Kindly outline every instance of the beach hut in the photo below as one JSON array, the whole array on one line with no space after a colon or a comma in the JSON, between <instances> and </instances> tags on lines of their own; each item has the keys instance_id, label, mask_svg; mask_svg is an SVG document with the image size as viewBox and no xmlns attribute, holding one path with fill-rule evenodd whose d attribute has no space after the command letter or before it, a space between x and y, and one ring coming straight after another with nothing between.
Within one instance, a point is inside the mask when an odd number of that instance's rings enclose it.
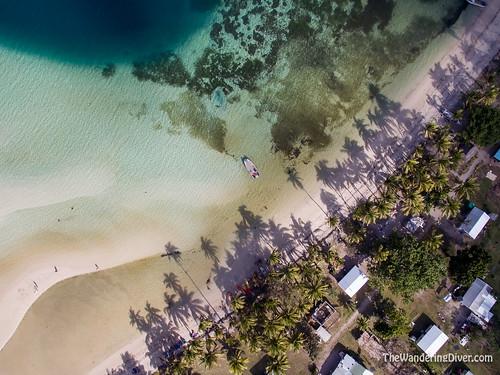
<instances>
[{"instance_id":1,"label":"beach hut","mask_svg":"<svg viewBox=\"0 0 500 375\"><path fill-rule=\"evenodd\" d=\"M333 375L373 375L373 372L369 371L346 352L334 371L330 374Z\"/></svg>"},{"instance_id":2,"label":"beach hut","mask_svg":"<svg viewBox=\"0 0 500 375\"><path fill-rule=\"evenodd\" d=\"M430 357L433 357L446 342L448 340L448 336L441 331L436 325L431 325L425 332L423 336L417 341L417 345L420 349L424 351L424 353Z\"/></svg>"},{"instance_id":3,"label":"beach hut","mask_svg":"<svg viewBox=\"0 0 500 375\"><path fill-rule=\"evenodd\" d=\"M489 215L480 209L475 206L470 212L463 223L460 227L460 229L473 239L476 239L479 234L485 226L490 219Z\"/></svg>"},{"instance_id":4,"label":"beach hut","mask_svg":"<svg viewBox=\"0 0 500 375\"><path fill-rule=\"evenodd\" d=\"M490 321L493 315L490 310L491 310L496 301L495 297L491 294L492 290L491 286L490 286L482 280L477 277L463 297L461 304L469 309L473 313L478 317L486 322Z\"/></svg>"},{"instance_id":5,"label":"beach hut","mask_svg":"<svg viewBox=\"0 0 500 375\"><path fill-rule=\"evenodd\" d=\"M368 280L368 276L363 273L358 266L353 266L349 272L340 280L338 284L343 291L351 298L365 285Z\"/></svg>"}]
</instances>

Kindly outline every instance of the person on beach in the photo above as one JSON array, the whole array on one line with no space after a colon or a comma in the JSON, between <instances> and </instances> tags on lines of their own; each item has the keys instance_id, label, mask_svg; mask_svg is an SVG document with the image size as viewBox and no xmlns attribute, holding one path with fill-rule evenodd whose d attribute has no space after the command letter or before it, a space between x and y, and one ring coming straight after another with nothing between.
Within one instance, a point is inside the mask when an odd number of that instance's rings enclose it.
<instances>
[{"instance_id":1,"label":"person on beach","mask_svg":"<svg viewBox=\"0 0 500 375\"><path fill-rule=\"evenodd\" d=\"M207 289L210 290L211 277L209 275L209 277L206 282Z\"/></svg>"},{"instance_id":2,"label":"person on beach","mask_svg":"<svg viewBox=\"0 0 500 375\"><path fill-rule=\"evenodd\" d=\"M34 287L34 291L37 292L38 290L38 284L34 281L33 280Z\"/></svg>"},{"instance_id":3,"label":"person on beach","mask_svg":"<svg viewBox=\"0 0 500 375\"><path fill-rule=\"evenodd\" d=\"M99 267L96 263L95 266L96 270L99 270Z\"/></svg>"},{"instance_id":4,"label":"person on beach","mask_svg":"<svg viewBox=\"0 0 500 375\"><path fill-rule=\"evenodd\" d=\"M57 272L58 272L58 270L56 266L54 266L54 271Z\"/></svg>"}]
</instances>

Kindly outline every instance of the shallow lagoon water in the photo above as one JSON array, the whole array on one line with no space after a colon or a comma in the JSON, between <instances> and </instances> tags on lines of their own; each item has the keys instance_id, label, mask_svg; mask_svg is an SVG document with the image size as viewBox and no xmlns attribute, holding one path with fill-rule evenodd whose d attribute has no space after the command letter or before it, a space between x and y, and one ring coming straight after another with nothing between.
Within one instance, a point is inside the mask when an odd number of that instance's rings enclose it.
<instances>
[{"instance_id":1,"label":"shallow lagoon water","mask_svg":"<svg viewBox=\"0 0 500 375\"><path fill-rule=\"evenodd\" d=\"M104 41L84 55L86 39L52 32L40 33L7 22L0 34L4 47L0 51L2 93L0 127L0 195L5 198L0 206L0 264L10 266L24 247L40 252L49 247L36 245L39 238L55 234L68 239L54 244L60 252L83 252L103 239L112 239L117 243L131 231L141 234L154 227L151 254L158 254L169 240L186 252L199 248L201 235L214 239L221 260L234 250L228 244L241 216L237 208L244 204L254 212L270 217L287 210L292 198L305 195L287 182L286 167L295 167L304 178L304 184L315 178L312 166L318 151L332 159L340 156L344 137L354 133L350 119L368 99L367 82L386 84L397 70L406 65L445 25L443 18L459 6L459 1L422 2L416 1L384 2L387 8L353 22L351 30L331 35L326 29L312 44L300 38L287 40L279 50L274 68L264 71L252 93L235 89L228 95L225 109L212 106L208 95L194 95L191 89L138 81L132 74L131 62L139 56L172 48L173 44L192 74L197 61L189 61L195 49L198 57L210 41L211 26L203 23L210 19L223 20L222 16L209 11L199 12L198 30L158 37L162 29L161 12L155 12L152 24L138 22L147 32L134 34L126 40L116 30L127 23L127 16L116 25L103 24L93 32ZM110 353L133 336L134 330L128 324L128 307L142 308L147 299L161 306L163 297L162 270L175 270L190 289L190 283L175 266L156 259L120 267L97 276L90 275L65 281L48 292L30 310L20 329L0 355L12 358L27 350L35 359L24 368L28 373L36 368L42 373L52 370L47 358L64 352L70 360L63 365L83 372L90 363L78 360L75 337L90 347L97 336L101 338L92 355L96 359ZM185 265L195 276L195 281L203 285L213 266L211 261L194 252L186 256ZM211 119L225 128L224 153L198 125L212 126ZM257 184L249 179L238 158L243 154L251 156L263 173ZM282 152L273 152L277 143L285 151L294 148L304 137L312 139L313 144L302 149L298 158L292 160ZM102 63L116 62L116 72L110 79L102 76ZM239 53L240 42L234 41L223 45L222 50ZM155 37L138 46L127 42L139 40L149 34ZM85 316L78 329L76 311ZM27 345L29 336L37 336L37 344ZM335 31L341 16L340 12L332 22ZM3 360L7 370L17 363ZM208 122L198 121L197 116L207 116ZM349 8L347 2L339 1L340 7ZM422 32L422 24L433 32ZM75 336L64 335L71 330Z\"/></svg>"}]
</instances>

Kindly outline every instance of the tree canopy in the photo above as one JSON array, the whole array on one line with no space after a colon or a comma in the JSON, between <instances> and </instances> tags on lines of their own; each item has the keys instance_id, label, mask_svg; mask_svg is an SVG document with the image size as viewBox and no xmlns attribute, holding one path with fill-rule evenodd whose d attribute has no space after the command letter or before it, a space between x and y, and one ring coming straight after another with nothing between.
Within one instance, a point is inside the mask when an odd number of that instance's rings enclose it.
<instances>
[{"instance_id":1,"label":"tree canopy","mask_svg":"<svg viewBox=\"0 0 500 375\"><path fill-rule=\"evenodd\" d=\"M489 264L491 261L491 257L488 252L483 247L473 246L459 252L457 256L451 258L450 265L450 272L454 280L461 285L469 285L474 281L476 277L482 277L487 273Z\"/></svg>"},{"instance_id":2,"label":"tree canopy","mask_svg":"<svg viewBox=\"0 0 500 375\"><path fill-rule=\"evenodd\" d=\"M480 105L472 105L470 109L470 120L465 132L466 136L473 142L481 146L490 146L500 141L500 110L493 107Z\"/></svg>"},{"instance_id":3,"label":"tree canopy","mask_svg":"<svg viewBox=\"0 0 500 375\"><path fill-rule=\"evenodd\" d=\"M382 301L383 319L378 320L374 327L379 337L383 339L389 339L400 336L407 335L410 330L410 321L405 311L395 305L393 301L386 299Z\"/></svg>"},{"instance_id":4,"label":"tree canopy","mask_svg":"<svg viewBox=\"0 0 500 375\"><path fill-rule=\"evenodd\" d=\"M447 265L446 258L439 252L429 248L425 242L419 241L414 237L409 235L401 236L397 234L393 234L387 242L378 248L374 257L375 262L372 268L375 274L387 282L392 291L401 295L406 298L410 298L416 291L433 287L447 274Z\"/></svg>"}]
</instances>

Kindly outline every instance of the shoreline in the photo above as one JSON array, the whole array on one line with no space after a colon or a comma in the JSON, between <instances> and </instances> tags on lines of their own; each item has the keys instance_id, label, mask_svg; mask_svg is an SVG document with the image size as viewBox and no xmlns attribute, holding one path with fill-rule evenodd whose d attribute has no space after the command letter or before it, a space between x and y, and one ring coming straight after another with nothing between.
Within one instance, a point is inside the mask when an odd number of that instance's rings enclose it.
<instances>
[{"instance_id":1,"label":"shoreline","mask_svg":"<svg viewBox=\"0 0 500 375\"><path fill-rule=\"evenodd\" d=\"M53 265L46 255L40 257L40 261L33 270L27 269L22 272L29 273L30 277L26 279L22 273L15 276L24 279L26 285L22 284L22 287L28 289L32 287L28 281L31 277L42 281L37 296L64 279L95 271L92 264L81 266L83 259L88 260L88 253L79 255L82 259L75 257L73 253L67 253L68 261L72 265L67 268L59 269L57 276L60 280L54 277ZM411 72L411 66L406 68L397 76L407 74L412 77L411 80L419 82L418 89L413 89L409 84L406 93L394 91L390 96L402 95L402 107L409 110L418 108L428 118L436 115L434 107L426 101L426 94L436 92L428 75L428 69L424 72ZM116 367L121 360L120 354L127 351L134 355L142 356L143 361L147 363L149 359L145 356L144 343L138 337L131 344L127 344L95 366L91 373L101 373L107 368ZM4 347L15 332L29 308L38 298L27 298L21 302L7 294L7 298L3 296L1 300L3 306L16 306L16 310L21 316L16 316L14 320L18 320L16 324L0 320L3 327L2 333L6 332L5 326L12 331L5 343L0 342L0 348ZM316 224L324 223L324 214L320 212L316 206L300 193L296 196L302 195L302 199L294 202L297 207L291 206L286 209L298 217L304 217ZM441 52L440 57L436 60L446 67L450 60L450 55L460 50L459 42L453 39L446 42L446 50ZM130 247L129 251L139 248L144 249L155 249L162 248L154 244L162 245L161 238L151 240L149 236L141 236L143 239L137 239L135 245ZM101 270L121 265L124 259L116 258L117 252L110 252L108 259L105 257L99 260ZM476 64L469 62L470 76L475 76L479 74L478 69L482 70L481 65L487 65L487 56L482 56ZM466 35L471 35L485 25L478 25L475 20L469 20L470 25L466 25L464 31ZM477 16L483 21L493 17L498 18L498 5L497 12L492 15L486 15L486 11ZM313 182L311 175L304 179L304 185L318 187L318 182ZM48 270L42 272L38 275L34 274L35 270L40 268L40 264L44 264ZM215 296L210 298L218 299L220 292L212 288L210 295ZM137 254L139 260L145 256L157 254L157 250L151 250L151 254ZM278 215L281 219L289 217L289 212L284 212ZM313 194L313 198L321 202L321 195ZM147 242L137 245L146 238L149 238ZM241 273L248 272L248 270L241 270ZM97 255L97 251L105 246L95 249ZM388 86L388 92L393 87ZM364 188L361 183L359 189ZM9 284L2 281L2 285ZM438 38L444 38L441 34ZM303 199L308 200L305 204ZM24 312L19 312L25 308ZM418 80L419 75L422 79ZM0 295L6 296L1 292ZM312 174L313 170L308 172ZM284 224L288 224L287 220Z\"/></svg>"},{"instance_id":2,"label":"shoreline","mask_svg":"<svg viewBox=\"0 0 500 375\"><path fill-rule=\"evenodd\" d=\"M426 99L431 94L436 94L439 90L433 86L432 81L428 78L429 70L413 71L414 62L401 71L398 75L411 77L407 82L414 81L420 82L416 91L409 86L405 87L406 91L392 83L386 89L390 98L401 98L402 107L415 110L418 108L425 115L421 125L433 118L441 117L437 108ZM119 368L121 360L121 354L126 352L132 355L147 371L155 370L149 363L149 359L144 348L144 344L139 337L131 343L126 345L108 357L97 366L93 368L90 374L95 375L101 374L107 370L114 368ZM453 28L460 27L464 29L461 39L471 38L476 41L479 37L472 34L482 27L472 27L477 19L486 24L482 29L480 36L497 20L496 35L500 36L500 6L497 6L496 13L489 15L476 15L469 25L454 25ZM478 61L470 60L466 67L469 74L469 80L460 82L468 88L474 84L473 78L477 78L487 66L497 52L489 52L486 47L486 54ZM446 48L437 56L433 56L434 63L445 66L451 62L452 56L457 57L460 48L457 42L449 41L435 41L430 44L446 44ZM445 95L441 98L443 106L449 105L454 106L459 99L460 93L450 91L450 95ZM312 221L314 230L311 235L317 235L325 226L324 214ZM317 207L310 207L309 214L296 216L310 218L314 216L311 211L317 211ZM489 41L483 42L483 47L488 46ZM443 40L443 34L438 37ZM427 48L435 48L435 46L428 46ZM312 198L321 199L318 196ZM409 144L410 149L414 148ZM463 21L461 17L458 21Z\"/></svg>"}]
</instances>

